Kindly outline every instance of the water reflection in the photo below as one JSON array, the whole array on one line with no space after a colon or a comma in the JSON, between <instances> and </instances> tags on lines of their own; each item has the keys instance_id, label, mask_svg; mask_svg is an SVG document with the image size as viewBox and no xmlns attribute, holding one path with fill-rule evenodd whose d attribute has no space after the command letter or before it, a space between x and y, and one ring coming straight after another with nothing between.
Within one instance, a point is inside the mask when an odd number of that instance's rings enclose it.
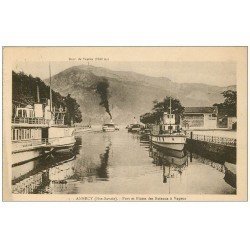
<instances>
[{"instance_id":1,"label":"water reflection","mask_svg":"<svg viewBox=\"0 0 250 250\"><path fill-rule=\"evenodd\" d=\"M100 132L83 134L76 138L77 143L72 152L68 152L54 153L32 163L32 171L30 171L30 165L15 170L15 176L18 176L17 180L13 181L13 193L19 193L88 194L197 194L231 194L235 193L235 189L226 183L224 179L225 174L221 163L206 158L194 153L185 150L179 151L168 149L164 149L151 145L144 135L132 134L125 131L120 131L115 133L104 133ZM24 172L28 169L28 173Z\"/></svg>"},{"instance_id":2,"label":"water reflection","mask_svg":"<svg viewBox=\"0 0 250 250\"><path fill-rule=\"evenodd\" d=\"M218 161L217 162L214 158L214 161L209 159L210 158L206 158L195 153L190 153L190 159L194 159L193 158L197 160L197 162L205 164L210 166L219 171L223 173L225 173L225 167L224 163L222 164L220 160Z\"/></svg>"},{"instance_id":3,"label":"water reflection","mask_svg":"<svg viewBox=\"0 0 250 250\"><path fill-rule=\"evenodd\" d=\"M140 137L140 143L143 144L149 144L150 140L150 135L146 134L141 134L143 135L140 135L139 139Z\"/></svg>"},{"instance_id":4,"label":"water reflection","mask_svg":"<svg viewBox=\"0 0 250 250\"><path fill-rule=\"evenodd\" d=\"M25 166L21 165L15 168L16 173L18 173L18 177L12 181L12 192L18 194L36 193L40 193L43 188L50 184L54 184L58 183L62 184L66 182L66 178L67 179L74 175L74 163L75 155L72 151L67 153L52 153L41 158L35 161L30 162L25 164ZM24 172L30 164L33 166L32 170ZM45 193L48 191L44 190L41 192Z\"/></svg>"},{"instance_id":5,"label":"water reflection","mask_svg":"<svg viewBox=\"0 0 250 250\"><path fill-rule=\"evenodd\" d=\"M180 151L162 148L156 146L152 144L150 146L149 156L153 158L153 163L157 166L161 166L163 171L163 183L167 183L167 180L171 178L177 178L181 177L182 173L184 170L188 165L188 156L186 150Z\"/></svg>"},{"instance_id":6,"label":"water reflection","mask_svg":"<svg viewBox=\"0 0 250 250\"><path fill-rule=\"evenodd\" d=\"M111 147L112 144L110 140L108 140L108 144L103 145L100 143L98 143L98 148L94 150L92 146L86 147L85 147L81 149L80 148L78 144L78 152L83 156L76 159L75 178L78 180L91 182L95 182L97 179L103 181L107 181L109 177L108 172L109 158ZM97 151L99 152L99 156L97 159L93 153L93 149L95 153ZM79 142L82 138L78 138Z\"/></svg>"}]
</instances>

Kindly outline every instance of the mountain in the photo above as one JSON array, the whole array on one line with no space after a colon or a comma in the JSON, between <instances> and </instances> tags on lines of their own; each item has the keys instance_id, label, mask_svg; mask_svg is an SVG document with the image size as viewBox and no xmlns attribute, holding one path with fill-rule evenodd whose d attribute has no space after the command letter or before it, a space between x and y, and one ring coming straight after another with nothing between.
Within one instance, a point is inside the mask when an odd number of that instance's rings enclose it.
<instances>
[{"instance_id":1,"label":"mountain","mask_svg":"<svg viewBox=\"0 0 250 250\"><path fill-rule=\"evenodd\" d=\"M102 106L100 106L100 97L96 90L97 83L104 78L108 79L109 83L109 101L114 123L125 124L132 122L135 116L138 120L140 115L151 110L153 105L152 102L155 100L162 100L165 96L170 94L180 100L183 106L210 106L216 103L223 102L222 91L230 89L235 90L237 86L222 87L214 86L201 83L176 83L165 77L153 77L127 71L114 71L101 67L81 65L69 68L55 75L51 78L52 82L52 88L63 95L70 94L80 104L84 123L102 123L109 120L109 117ZM44 81L48 84L48 78Z\"/></svg>"}]
</instances>

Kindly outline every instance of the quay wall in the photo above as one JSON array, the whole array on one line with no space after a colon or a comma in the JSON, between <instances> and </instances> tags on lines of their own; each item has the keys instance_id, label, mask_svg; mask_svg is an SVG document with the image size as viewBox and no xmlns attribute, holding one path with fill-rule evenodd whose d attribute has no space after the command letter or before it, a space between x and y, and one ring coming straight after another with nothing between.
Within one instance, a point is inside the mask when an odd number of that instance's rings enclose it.
<instances>
[{"instance_id":1,"label":"quay wall","mask_svg":"<svg viewBox=\"0 0 250 250\"><path fill-rule=\"evenodd\" d=\"M236 164L236 147L209 142L205 141L195 140L188 138L187 141L187 147L190 152L193 152L205 157L206 157L216 162L223 164L226 162Z\"/></svg>"}]
</instances>

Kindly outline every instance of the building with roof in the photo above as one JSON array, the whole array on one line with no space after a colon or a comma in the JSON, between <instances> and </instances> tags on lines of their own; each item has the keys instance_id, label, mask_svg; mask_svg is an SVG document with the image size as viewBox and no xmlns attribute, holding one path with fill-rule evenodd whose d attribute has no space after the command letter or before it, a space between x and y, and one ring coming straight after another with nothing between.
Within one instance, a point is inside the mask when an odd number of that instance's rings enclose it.
<instances>
[{"instance_id":1,"label":"building with roof","mask_svg":"<svg viewBox=\"0 0 250 250\"><path fill-rule=\"evenodd\" d=\"M181 118L181 124L183 128L190 129L216 129L217 127L218 108L216 107L185 107L183 114Z\"/></svg>"}]
</instances>

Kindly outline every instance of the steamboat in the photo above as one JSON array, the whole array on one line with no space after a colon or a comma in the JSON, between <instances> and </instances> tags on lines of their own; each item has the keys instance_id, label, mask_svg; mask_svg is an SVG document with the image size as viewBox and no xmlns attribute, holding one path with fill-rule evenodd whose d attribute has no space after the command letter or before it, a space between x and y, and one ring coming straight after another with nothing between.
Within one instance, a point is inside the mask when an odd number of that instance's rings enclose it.
<instances>
[{"instance_id":1,"label":"steamboat","mask_svg":"<svg viewBox=\"0 0 250 250\"><path fill-rule=\"evenodd\" d=\"M11 127L12 158L12 166L19 165L39 157L47 153L54 151L67 150L71 150L75 143L74 128L69 126L65 125L64 120L66 112L66 108L61 107L57 108L52 106L52 100L51 79L50 82L50 99L45 100L45 102L40 102L38 85L37 88L37 102L32 104L26 105L23 103L17 103L13 102L13 111Z\"/></svg>"},{"instance_id":2,"label":"steamboat","mask_svg":"<svg viewBox=\"0 0 250 250\"><path fill-rule=\"evenodd\" d=\"M176 124L175 118L175 114L172 114L171 109L171 97L170 99L170 109L169 107L170 112L164 112L163 114L162 121L160 125L154 125L152 130L151 139L152 143L160 147L176 150L183 150L186 143L186 135L183 133L181 128L179 124Z\"/></svg>"}]
</instances>

